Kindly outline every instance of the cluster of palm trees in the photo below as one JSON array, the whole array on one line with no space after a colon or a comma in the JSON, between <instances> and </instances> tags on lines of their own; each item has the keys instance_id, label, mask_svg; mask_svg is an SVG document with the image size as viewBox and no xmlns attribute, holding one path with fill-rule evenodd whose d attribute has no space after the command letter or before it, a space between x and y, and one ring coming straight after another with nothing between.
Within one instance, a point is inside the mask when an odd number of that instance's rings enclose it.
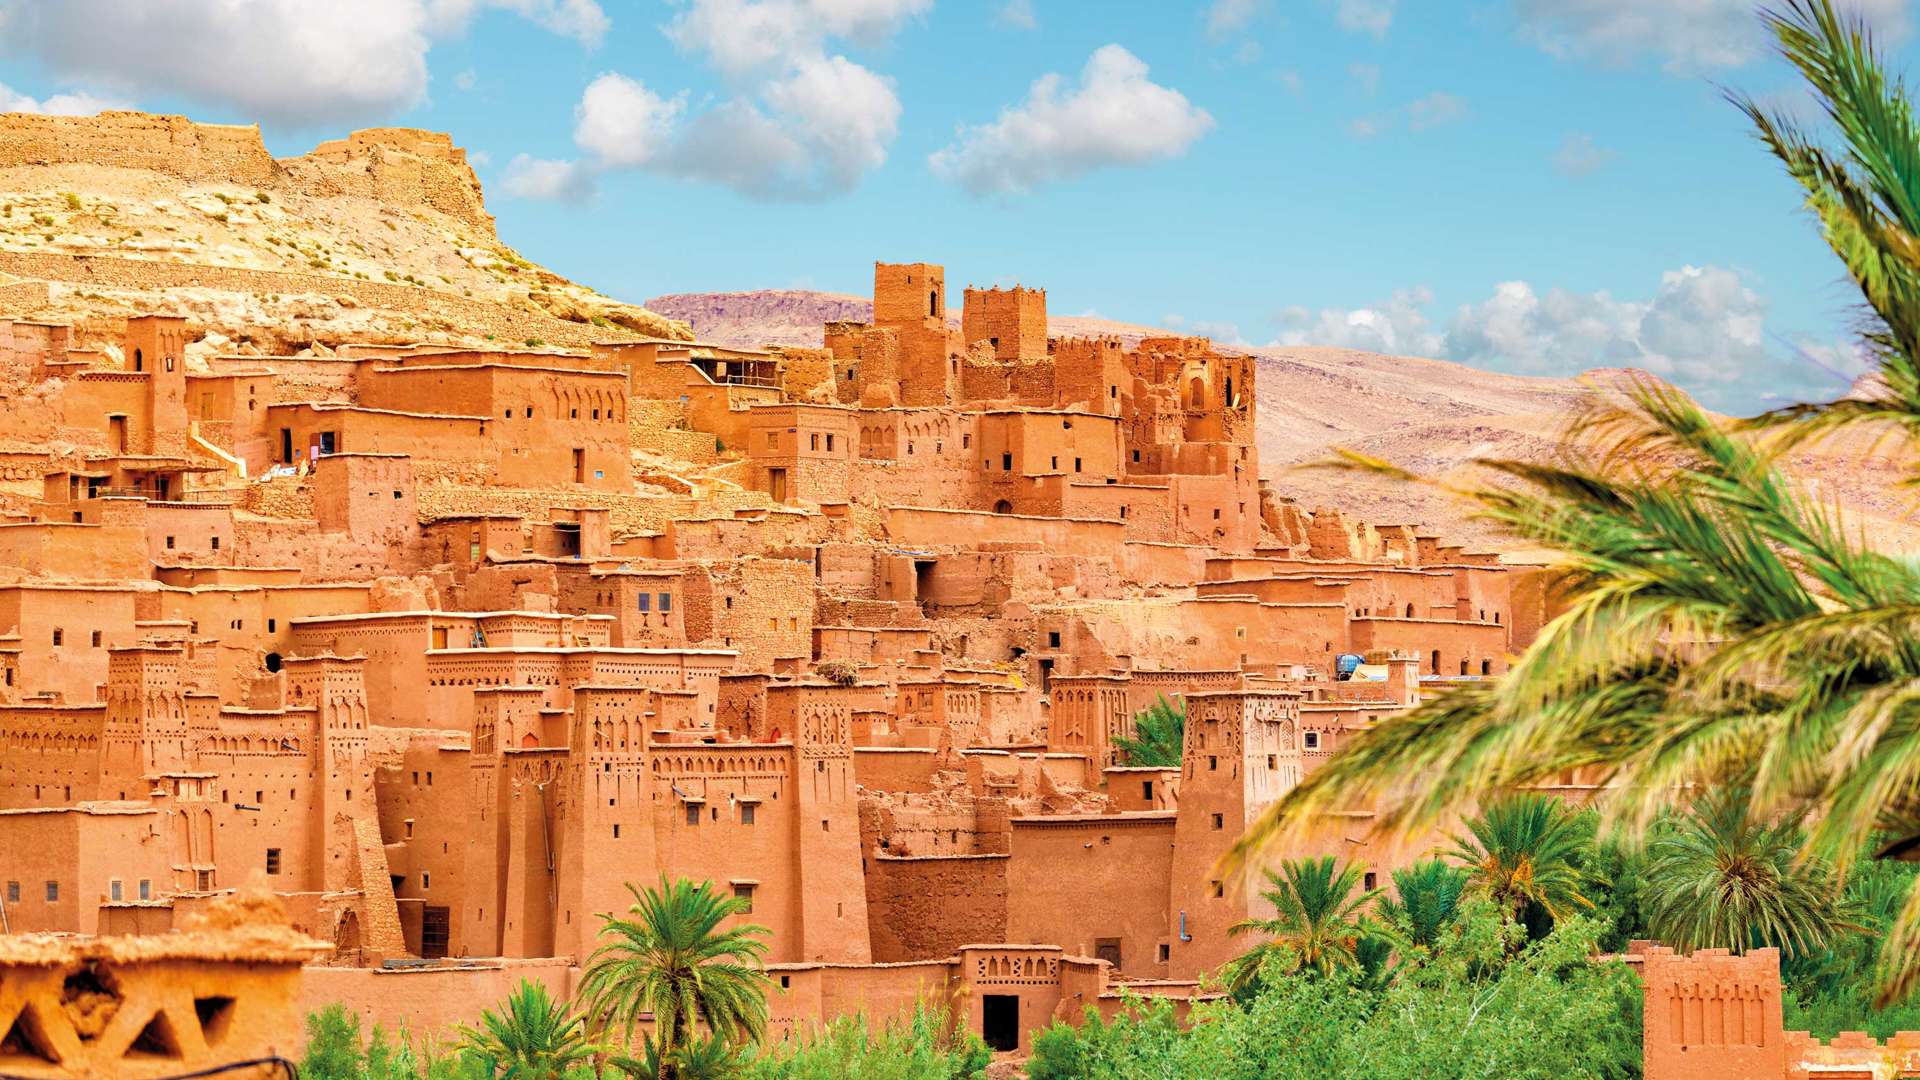
<instances>
[{"instance_id":1,"label":"cluster of palm trees","mask_svg":"<svg viewBox=\"0 0 1920 1080\"><path fill-rule=\"evenodd\" d=\"M1728 424L1704 412L1678 391L1645 379L1619 396L1598 396L1554 464L1490 460L1499 482L1452 489L1518 538L1551 552L1563 609L1499 682L1462 687L1375 727L1301 784L1250 829L1230 858L1244 862L1278 837L1306 835L1321 815L1370 803L1386 830L1423 829L1487 800L1579 769L1605 782L1601 805L1610 820L1634 828L1706 791L1740 794L1716 810L1777 850L1756 860L1754 873L1775 873L1783 860L1851 873L1861 860L1920 856L1920 560L1878 548L1835 509L1802 492L1778 465L1787 449L1848 429L1909 460L1920 434L1920 129L1904 84L1888 75L1869 26L1824 0L1788 0L1761 18L1823 109L1827 146L1785 112L1733 94L1761 142L1804 190L1807 206L1862 299L1860 345L1875 367L1847 396ZM1890 1003L1920 986L1920 885L1909 892L1880 955L1879 999ZM1346 466L1415 476L1355 455ZM1783 923L1770 933L1785 940L1806 936L1808 927ZM1728 899L1721 910L1731 919L1742 900Z\"/></svg>"},{"instance_id":2,"label":"cluster of palm trees","mask_svg":"<svg viewBox=\"0 0 1920 1080\"><path fill-rule=\"evenodd\" d=\"M1381 977L1393 957L1431 956L1473 895L1483 897L1512 929L1507 938L1510 953L1569 917L1595 909L1595 888L1614 888L1599 870L1598 814L1570 808L1554 796L1526 791L1501 797L1473 817L1439 854L1394 871L1392 891L1364 888L1364 867L1329 856L1290 859L1265 872L1269 887L1261 892L1276 914L1237 923L1231 933L1261 935L1260 941L1224 967L1223 982L1235 994L1250 992L1272 974L1323 976L1345 968ZM1685 948L1779 946L1787 956L1803 958L1830 948L1841 935L1864 930L1862 903L1847 892L1829 864L1799 857L1803 836L1789 823L1758 824L1747 816L1744 792L1720 792L1702 797L1683 811L1662 815L1649 828L1645 845L1632 849L1642 893L1628 928Z\"/></svg>"},{"instance_id":3,"label":"cluster of palm trees","mask_svg":"<svg viewBox=\"0 0 1920 1080\"><path fill-rule=\"evenodd\" d=\"M602 913L601 943L588 959L579 988L577 1010L552 999L542 984L524 981L499 1010L487 1010L477 1028L463 1029L459 1051L482 1062L486 1074L525 1080L558 1080L583 1063L601 1060L636 1080L698 1080L733 1073L748 1047L765 1035L769 979L762 967L768 930L755 924L723 924L748 910L743 900L721 894L711 882L661 878L656 887L627 886L634 900L625 917Z\"/></svg>"}]
</instances>

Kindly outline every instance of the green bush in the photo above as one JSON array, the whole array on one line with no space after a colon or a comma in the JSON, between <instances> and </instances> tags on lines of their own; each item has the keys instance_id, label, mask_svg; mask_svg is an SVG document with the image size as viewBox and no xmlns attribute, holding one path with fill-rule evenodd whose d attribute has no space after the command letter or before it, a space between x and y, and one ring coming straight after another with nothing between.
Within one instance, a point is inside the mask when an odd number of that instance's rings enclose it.
<instances>
[{"instance_id":1,"label":"green bush","mask_svg":"<svg viewBox=\"0 0 1920 1080\"><path fill-rule=\"evenodd\" d=\"M961 1080L981 1076L990 1061L990 1052L977 1036L957 1029L948 1010L920 1004L905 1022L888 1021L875 1028L859 1015L836 1018L812 1037L769 1047L743 1071L743 1080Z\"/></svg>"}]
</instances>

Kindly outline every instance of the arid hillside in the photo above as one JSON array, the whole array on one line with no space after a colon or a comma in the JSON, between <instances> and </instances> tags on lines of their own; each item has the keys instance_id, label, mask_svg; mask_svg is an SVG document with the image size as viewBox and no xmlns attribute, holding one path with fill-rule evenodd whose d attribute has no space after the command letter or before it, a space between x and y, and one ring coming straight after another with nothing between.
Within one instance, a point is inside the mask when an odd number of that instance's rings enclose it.
<instances>
[{"instance_id":1,"label":"arid hillside","mask_svg":"<svg viewBox=\"0 0 1920 1080\"><path fill-rule=\"evenodd\" d=\"M118 317L159 310L186 315L197 338L188 359L214 352L323 352L341 340L585 344L591 337L686 336L685 326L605 297L526 261L500 240L467 157L446 135L406 129L366 129L288 160L270 157L256 128L198 124L177 116L116 112L86 118L0 115L0 301L11 316L76 322L80 343L112 346Z\"/></svg>"},{"instance_id":2,"label":"arid hillside","mask_svg":"<svg viewBox=\"0 0 1920 1080\"><path fill-rule=\"evenodd\" d=\"M1617 381L1623 372L1592 372L1580 380L1503 375L1445 361L1316 346L1250 348L1259 359L1259 442L1263 471L1304 507L1333 506L1373 522L1426 524L1460 540L1494 543L1499 538L1442 491L1354 474L1302 467L1325 459L1340 446L1387 459L1429 476L1464 479L1472 461L1482 458L1549 459L1556 453L1569 419L1584 396ZM797 290L669 295L648 301L647 308L688 324L699 339L745 346L775 344L819 347L822 321L869 318L871 305L862 297ZM1893 459L1863 435L1838 439L1795 455L1789 465L1817 498L1844 505L1864 529L1910 548L1920 547L1920 507L1900 479L1913 473L1909 462ZM1048 327L1053 336L1113 335L1129 341L1170 331L1100 319L1052 315Z\"/></svg>"}]
</instances>

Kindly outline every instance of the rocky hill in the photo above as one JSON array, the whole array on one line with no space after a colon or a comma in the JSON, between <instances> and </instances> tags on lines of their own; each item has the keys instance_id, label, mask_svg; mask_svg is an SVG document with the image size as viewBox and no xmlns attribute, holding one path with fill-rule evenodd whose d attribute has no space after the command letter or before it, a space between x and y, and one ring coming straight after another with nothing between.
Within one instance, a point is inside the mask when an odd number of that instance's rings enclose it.
<instances>
[{"instance_id":1,"label":"rocky hill","mask_svg":"<svg viewBox=\"0 0 1920 1080\"><path fill-rule=\"evenodd\" d=\"M1348 473L1304 467L1343 447L1375 455L1431 476L1464 479L1475 458L1505 458L1544 461L1556 454L1569 417L1586 395L1619 379L1621 372L1591 372L1581 380L1528 377L1489 372L1446 361L1307 346L1249 348L1259 359L1259 446L1264 473L1305 507L1333 506L1376 523L1418 523L1468 542L1498 543L1500 538L1442 491ZM819 347L823 320L869 318L869 301L841 294L785 290L664 296L647 302L652 310L687 322L699 338L746 346L772 343ZM1899 482L1911 472L1911 462L1878 452L1870 435L1835 440L1794 455L1789 466L1819 499L1837 501L1882 537L1920 550L1920 522L1910 490ZM1049 333L1055 336L1113 335L1128 340L1172 331L1085 317L1050 316Z\"/></svg>"},{"instance_id":2,"label":"rocky hill","mask_svg":"<svg viewBox=\"0 0 1920 1080\"><path fill-rule=\"evenodd\" d=\"M687 336L685 325L601 295L524 260L499 238L466 155L446 135L406 129L361 130L295 158L273 159L256 128L199 124L177 116L111 112L85 118L0 114L0 301L10 316L74 321L82 342L111 345L114 321L136 311L165 310L183 313L200 339L189 351L190 362L210 352L323 352L342 340L584 344L594 337Z\"/></svg>"}]
</instances>

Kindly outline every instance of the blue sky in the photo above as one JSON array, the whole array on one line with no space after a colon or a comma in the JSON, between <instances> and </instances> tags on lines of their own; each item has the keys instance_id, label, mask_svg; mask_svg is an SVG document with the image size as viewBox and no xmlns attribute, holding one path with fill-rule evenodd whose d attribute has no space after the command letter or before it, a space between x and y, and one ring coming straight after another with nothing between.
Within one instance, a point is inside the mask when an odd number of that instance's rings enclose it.
<instances>
[{"instance_id":1,"label":"blue sky","mask_svg":"<svg viewBox=\"0 0 1920 1080\"><path fill-rule=\"evenodd\" d=\"M1044 284L1053 311L1183 327L1246 343L1308 342L1441 356L1497 370L1563 375L1598 366L1648 365L1728 410L1840 392L1860 364L1846 345L1850 298L1794 193L1719 92L1728 85L1807 111L1790 75L1769 56L1747 0L1425 0L1221 0L1193 4L1051 0L330 0L0 0L0 108L84 111L105 102L261 126L275 154L294 154L352 127L391 124L446 130L474 154L503 238L528 256L624 300L671 292L797 287L866 293L873 259L942 261L951 282ZM1907 0L1849 0L1880 27L1900 67L1909 60Z\"/></svg>"}]
</instances>

